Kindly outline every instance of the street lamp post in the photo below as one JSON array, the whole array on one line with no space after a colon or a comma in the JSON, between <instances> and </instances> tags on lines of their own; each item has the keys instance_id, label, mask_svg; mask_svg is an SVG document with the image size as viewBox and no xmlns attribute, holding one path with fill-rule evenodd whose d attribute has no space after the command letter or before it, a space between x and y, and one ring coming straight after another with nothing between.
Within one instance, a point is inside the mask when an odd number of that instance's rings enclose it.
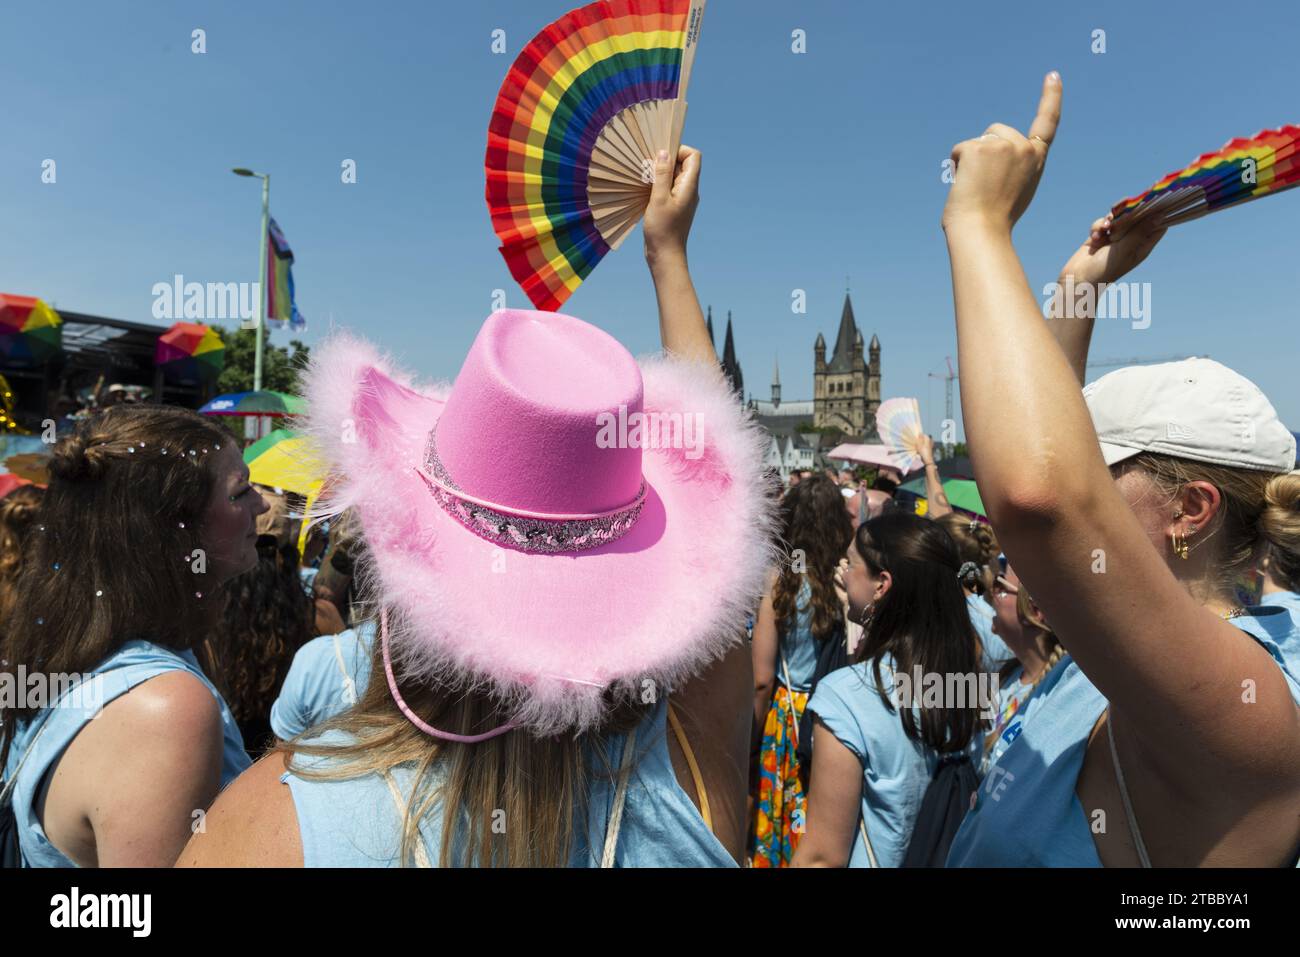
<instances>
[{"instance_id":1,"label":"street lamp post","mask_svg":"<svg viewBox=\"0 0 1300 957\"><path fill-rule=\"evenodd\" d=\"M259 284L253 389L258 392L262 386L263 353L267 295L268 267L269 185L269 174L261 174L245 168L236 168L231 171L237 175L248 177L257 177L262 179L262 205L261 228L259 247Z\"/></svg>"}]
</instances>

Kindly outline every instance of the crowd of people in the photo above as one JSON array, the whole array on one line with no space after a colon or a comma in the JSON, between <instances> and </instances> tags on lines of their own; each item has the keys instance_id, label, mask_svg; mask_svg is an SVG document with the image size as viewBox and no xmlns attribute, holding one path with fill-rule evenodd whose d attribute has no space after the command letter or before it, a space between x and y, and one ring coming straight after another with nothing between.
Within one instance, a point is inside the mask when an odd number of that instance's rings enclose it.
<instances>
[{"instance_id":1,"label":"crowd of people","mask_svg":"<svg viewBox=\"0 0 1300 957\"><path fill-rule=\"evenodd\" d=\"M0 756L15 859L26 865L549 866L1296 866L1300 849L1300 486L1295 441L1254 383L1210 359L1123 369L1083 387L1092 317L1043 319L1011 241L1011 228L1031 203L1058 125L1061 85L1052 73L1028 134L997 123L952 151L958 170L943 217L953 276L965 429L987 517L955 511L942 492L931 441L922 441L928 508L923 517L894 499L902 474L797 471L783 488L761 469L762 435L722 378L687 267L686 243L698 201L700 153L661 154L643 228L665 354L641 363L597 327L557 314L504 310L487 318L451 390L423 387L365 341L341 334L315 351L304 377L306 430L331 473L300 551L298 506L251 484L236 441L194 412L146 403L117 405L83 421L53 449L48 488L22 487L0 500L0 676L69 674L98 684L93 706L0 698ZM1161 234L1146 228L1115 238L1101 219L1062 270L1079 284L1115 282L1149 255ZM704 419L703 444L594 441L596 424L619 408Z\"/></svg>"}]
</instances>

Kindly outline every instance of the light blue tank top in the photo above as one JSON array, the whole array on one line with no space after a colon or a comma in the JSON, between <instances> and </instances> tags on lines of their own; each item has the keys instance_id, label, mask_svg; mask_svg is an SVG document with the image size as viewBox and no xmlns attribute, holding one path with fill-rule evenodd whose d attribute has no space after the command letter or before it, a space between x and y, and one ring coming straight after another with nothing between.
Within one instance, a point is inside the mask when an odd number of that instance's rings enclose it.
<instances>
[{"instance_id":1,"label":"light blue tank top","mask_svg":"<svg viewBox=\"0 0 1300 957\"><path fill-rule=\"evenodd\" d=\"M817 641L812 630L813 609L811 584L805 575L795 600L796 610L794 626L789 632L781 632L779 636L779 649L789 670L789 681L792 686L791 690L805 692L811 687L817 664ZM777 667L777 679L782 685L786 684L784 670L779 657Z\"/></svg>"},{"instance_id":2,"label":"light blue tank top","mask_svg":"<svg viewBox=\"0 0 1300 957\"><path fill-rule=\"evenodd\" d=\"M320 636L303 645L296 654L278 696L271 709L270 724L278 739L287 740L315 725L350 708L364 692L369 680L371 655L376 629L374 621L369 620L338 634Z\"/></svg>"},{"instance_id":3,"label":"light blue tank top","mask_svg":"<svg viewBox=\"0 0 1300 957\"><path fill-rule=\"evenodd\" d=\"M1042 676L1037 685L1025 685L1021 680L1023 669L1018 664L1013 672L1001 685L999 691L999 715L992 733L997 733L998 737L992 748L986 749L980 772L981 777L985 776L992 765L996 763L1022 732L1025 724L1041 704L1042 694L1047 675ZM1056 664L1052 670L1060 670L1067 659L1063 657Z\"/></svg>"},{"instance_id":4,"label":"light blue tank top","mask_svg":"<svg viewBox=\"0 0 1300 957\"><path fill-rule=\"evenodd\" d=\"M667 701L661 701L636 730L634 767L629 780L616 848L616 867L733 867L737 864L705 824L694 804L678 784L668 753L666 739ZM303 777L288 771L280 779L289 786L295 805L306 867L400 867L401 816L388 784L377 774L325 781ZM607 739L608 773L604 761L591 762L588 822L575 833L570 867L597 867L600 863L626 737L620 734ZM419 824L427 859L436 867L441 853L443 809L436 804ZM400 765L390 773L404 801L408 800L413 786L413 769ZM335 766L338 759L320 756L296 756L294 763L305 768ZM314 743L341 744L349 741L344 731L332 730L310 740Z\"/></svg>"},{"instance_id":5,"label":"light blue tank top","mask_svg":"<svg viewBox=\"0 0 1300 957\"><path fill-rule=\"evenodd\" d=\"M1075 792L1090 734L1108 703L1073 660L1067 657L1041 681L1031 701L1038 709L1028 715L1016 740L1006 750L980 786L974 807L965 817L953 841L947 863L948 867L1101 867L1087 816ZM1249 609L1250 615L1232 619L1233 623L1259 642L1280 664L1294 700L1300 705L1300 659L1281 649L1297 647L1297 625L1286 613L1259 606Z\"/></svg>"},{"instance_id":6,"label":"light blue tank top","mask_svg":"<svg viewBox=\"0 0 1300 957\"><path fill-rule=\"evenodd\" d=\"M36 815L35 805L46 773L70 745L82 728L112 701L150 679L171 671L187 671L203 682L219 703L223 732L223 752L221 782L223 788L251 765L238 726L220 693L203 672L191 650L177 652L144 640L131 640L103 661L77 687L65 693L55 707L47 708L19 724L5 768L6 782L31 744L35 744L17 777L12 796L24 866L40 867L68 867L77 866L49 841Z\"/></svg>"},{"instance_id":7,"label":"light blue tank top","mask_svg":"<svg viewBox=\"0 0 1300 957\"><path fill-rule=\"evenodd\" d=\"M967 594L966 599L970 613L970 619L977 633L984 651L984 668L990 673L999 671L1007 663L1015 659L1015 654L993 631L994 610L980 595Z\"/></svg>"},{"instance_id":8,"label":"light blue tank top","mask_svg":"<svg viewBox=\"0 0 1300 957\"><path fill-rule=\"evenodd\" d=\"M906 735L899 714L884 703L876 687L871 664L864 662L832 672L821 680L808 706L828 729L863 763L862 818L879 867L899 867L904 859L924 794L939 762L939 753ZM855 830L849 867L870 867L867 851L859 833ZM881 662L881 678L888 693L894 690L894 661L888 654ZM969 752L977 769L983 742L983 734L975 733Z\"/></svg>"}]
</instances>

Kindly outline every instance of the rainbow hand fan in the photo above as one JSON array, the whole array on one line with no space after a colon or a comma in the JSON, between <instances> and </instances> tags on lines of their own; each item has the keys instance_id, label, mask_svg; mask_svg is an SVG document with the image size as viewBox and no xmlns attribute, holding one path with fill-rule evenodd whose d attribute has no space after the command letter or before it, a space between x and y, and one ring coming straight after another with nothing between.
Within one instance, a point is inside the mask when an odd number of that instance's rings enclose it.
<instances>
[{"instance_id":1,"label":"rainbow hand fan","mask_svg":"<svg viewBox=\"0 0 1300 957\"><path fill-rule=\"evenodd\" d=\"M1300 126L1284 126L1276 130L1262 131L1251 139L1233 139L1218 151L1204 154L1184 169L1168 174L1143 193L1121 201L1112 208L1114 236L1153 216L1163 229L1232 206L1300 186L1300 161L1296 149Z\"/></svg>"},{"instance_id":2,"label":"rainbow hand fan","mask_svg":"<svg viewBox=\"0 0 1300 957\"><path fill-rule=\"evenodd\" d=\"M882 402L876 412L877 431L898 462L904 474L910 473L923 464L920 454L919 439L923 432L918 400L914 398L893 398Z\"/></svg>"},{"instance_id":3,"label":"rainbow hand fan","mask_svg":"<svg viewBox=\"0 0 1300 957\"><path fill-rule=\"evenodd\" d=\"M676 159L686 108L686 94L706 0L603 0L572 11L550 25L524 47L501 86L490 123L486 156L486 197L501 250L511 273L537 308L554 311L563 304L609 250L617 248L644 214L653 180L654 159L661 148Z\"/></svg>"}]
</instances>

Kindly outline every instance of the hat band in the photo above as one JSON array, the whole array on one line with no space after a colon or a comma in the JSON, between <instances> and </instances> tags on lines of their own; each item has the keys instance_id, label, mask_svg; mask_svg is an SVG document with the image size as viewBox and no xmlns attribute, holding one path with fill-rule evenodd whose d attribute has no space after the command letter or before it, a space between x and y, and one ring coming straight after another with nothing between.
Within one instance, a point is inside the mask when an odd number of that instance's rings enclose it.
<instances>
[{"instance_id":1,"label":"hat band","mask_svg":"<svg viewBox=\"0 0 1300 957\"><path fill-rule=\"evenodd\" d=\"M461 490L451 478L436 452L436 425L429 434L423 466L417 470L440 507L472 532L489 541L526 552L541 553L559 553L588 550L621 539L635 524L645 503L646 486L643 480L634 500L628 504L607 512L563 515L551 515L514 509L474 497Z\"/></svg>"}]
</instances>

